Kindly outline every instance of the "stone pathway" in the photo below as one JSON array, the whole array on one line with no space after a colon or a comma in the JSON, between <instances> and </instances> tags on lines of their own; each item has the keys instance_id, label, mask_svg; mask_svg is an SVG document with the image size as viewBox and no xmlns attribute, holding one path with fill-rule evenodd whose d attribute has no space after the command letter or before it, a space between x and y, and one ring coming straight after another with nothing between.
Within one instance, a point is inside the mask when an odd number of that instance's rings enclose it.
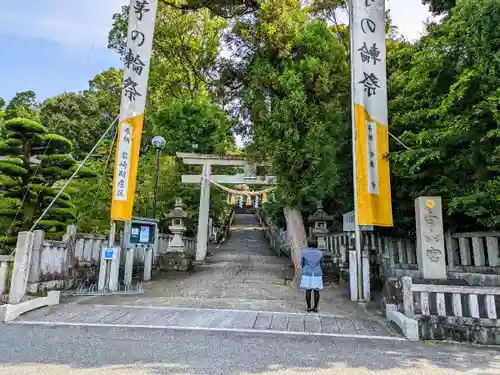
<instances>
[{"instance_id":1,"label":"stone pathway","mask_svg":"<svg viewBox=\"0 0 500 375\"><path fill-rule=\"evenodd\" d=\"M145 294L131 295L89 296L64 298L61 305L35 311L22 316L16 323L58 325L100 325L212 330L227 330L247 332L262 332L343 336L389 337L395 339L402 339L385 320L361 305L349 300L345 289L335 284L327 286L321 293L320 314L306 314L304 292L286 284L284 276L292 265L289 259L277 257L269 248L261 227L254 215L236 215L228 240L219 247L210 247L211 256L202 264L196 266L192 273L175 272L156 275L154 281L144 284Z\"/></svg>"},{"instance_id":2,"label":"stone pathway","mask_svg":"<svg viewBox=\"0 0 500 375\"><path fill-rule=\"evenodd\" d=\"M237 214L235 217L228 241L219 247L213 246L208 250L213 254L202 264L196 266L194 273L174 272L154 275L154 281L143 284L148 293L141 295L124 295L72 298L68 302L85 304L114 305L128 305L158 307L182 307L236 309L301 313L305 311L305 303L304 292L285 284L284 276L292 265L289 259L277 257L269 248L257 218L253 215ZM368 312L365 307L348 300L346 289L332 283L321 292L320 313L336 316L363 317L374 317L373 313Z\"/></svg>"},{"instance_id":3,"label":"stone pathway","mask_svg":"<svg viewBox=\"0 0 500 375\"><path fill-rule=\"evenodd\" d=\"M397 340L402 339L386 323L379 319L335 317L318 314L301 314L240 310L173 308L151 308L124 306L96 305L76 305L69 304L39 309L21 316L15 323L17 324L99 326L126 327L131 328L136 327L162 329L187 329L224 331L281 333L315 335L359 337L392 339Z\"/></svg>"}]
</instances>

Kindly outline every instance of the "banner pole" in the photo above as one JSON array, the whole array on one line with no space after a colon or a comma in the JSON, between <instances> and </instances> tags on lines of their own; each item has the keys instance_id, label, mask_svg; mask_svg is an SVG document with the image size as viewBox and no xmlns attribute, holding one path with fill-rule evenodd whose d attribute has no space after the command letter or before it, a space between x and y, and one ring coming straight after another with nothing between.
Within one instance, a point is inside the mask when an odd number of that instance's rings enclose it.
<instances>
[{"instance_id":1,"label":"banner pole","mask_svg":"<svg viewBox=\"0 0 500 375\"><path fill-rule=\"evenodd\" d=\"M110 248L114 248L115 243L116 231L116 222L112 220L110 224L110 230L108 238L108 247ZM112 288L111 284L110 286L111 272L111 266L112 260L105 260L106 264L106 272L105 287L106 291L110 291Z\"/></svg>"},{"instance_id":2,"label":"banner pole","mask_svg":"<svg viewBox=\"0 0 500 375\"><path fill-rule=\"evenodd\" d=\"M358 301L362 301L364 297L363 290L362 250L361 247L362 243L361 238L361 232L359 224L358 210L357 185L357 168L356 145L356 129L355 106L355 78L353 58L354 58L354 34L353 30L354 20L354 0L349 0L349 7L350 43L351 73L351 100L352 122L352 152L353 174L354 215L355 243L356 260L357 290Z\"/></svg>"},{"instance_id":3,"label":"banner pole","mask_svg":"<svg viewBox=\"0 0 500 375\"><path fill-rule=\"evenodd\" d=\"M132 218L136 187L145 110L156 17L158 6L158 0L146 0L142 1L130 0L126 52L124 58L124 69L122 85L122 91L114 173L111 212L111 221L130 221Z\"/></svg>"}]
</instances>

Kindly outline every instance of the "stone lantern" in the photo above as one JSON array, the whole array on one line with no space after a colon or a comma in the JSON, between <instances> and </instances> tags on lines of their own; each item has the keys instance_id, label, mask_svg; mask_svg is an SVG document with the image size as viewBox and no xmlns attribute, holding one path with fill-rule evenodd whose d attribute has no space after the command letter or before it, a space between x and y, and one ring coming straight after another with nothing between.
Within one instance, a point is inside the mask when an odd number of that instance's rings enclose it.
<instances>
[{"instance_id":1,"label":"stone lantern","mask_svg":"<svg viewBox=\"0 0 500 375\"><path fill-rule=\"evenodd\" d=\"M167 219L171 219L171 224L168 229L173 233L173 238L170 243L168 247L168 252L184 252L184 242L182 236L186 229L184 225L184 220L188 214L184 210L184 205L181 199L176 199L175 207L166 215Z\"/></svg>"},{"instance_id":2,"label":"stone lantern","mask_svg":"<svg viewBox=\"0 0 500 375\"><path fill-rule=\"evenodd\" d=\"M329 233L328 226L328 222L333 221L333 217L329 215L324 211L323 212L321 201L317 206L317 210L309 219L313 224L313 234L317 237L318 243L318 248L323 250L326 249L326 237Z\"/></svg>"}]
</instances>

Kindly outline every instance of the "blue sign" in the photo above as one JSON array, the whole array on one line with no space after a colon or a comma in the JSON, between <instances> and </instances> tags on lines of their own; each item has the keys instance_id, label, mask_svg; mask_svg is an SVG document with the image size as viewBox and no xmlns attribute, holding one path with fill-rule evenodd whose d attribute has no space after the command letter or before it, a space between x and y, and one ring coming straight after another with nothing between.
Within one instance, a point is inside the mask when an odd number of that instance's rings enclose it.
<instances>
[{"instance_id":1,"label":"blue sign","mask_svg":"<svg viewBox=\"0 0 500 375\"><path fill-rule=\"evenodd\" d=\"M115 259L116 251L116 249L114 248L105 248L104 250L103 259L106 260L111 260Z\"/></svg>"}]
</instances>

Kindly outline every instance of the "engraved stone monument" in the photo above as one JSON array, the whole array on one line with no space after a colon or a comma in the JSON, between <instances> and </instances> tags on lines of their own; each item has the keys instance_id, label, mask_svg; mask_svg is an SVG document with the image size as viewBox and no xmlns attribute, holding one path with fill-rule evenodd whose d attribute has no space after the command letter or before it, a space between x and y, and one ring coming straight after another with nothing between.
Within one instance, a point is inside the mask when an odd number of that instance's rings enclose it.
<instances>
[{"instance_id":1,"label":"engraved stone monument","mask_svg":"<svg viewBox=\"0 0 500 375\"><path fill-rule=\"evenodd\" d=\"M423 279L447 279L446 269L445 248L441 197L420 197L415 200L417 247L417 256L419 268L423 273Z\"/></svg>"}]
</instances>

